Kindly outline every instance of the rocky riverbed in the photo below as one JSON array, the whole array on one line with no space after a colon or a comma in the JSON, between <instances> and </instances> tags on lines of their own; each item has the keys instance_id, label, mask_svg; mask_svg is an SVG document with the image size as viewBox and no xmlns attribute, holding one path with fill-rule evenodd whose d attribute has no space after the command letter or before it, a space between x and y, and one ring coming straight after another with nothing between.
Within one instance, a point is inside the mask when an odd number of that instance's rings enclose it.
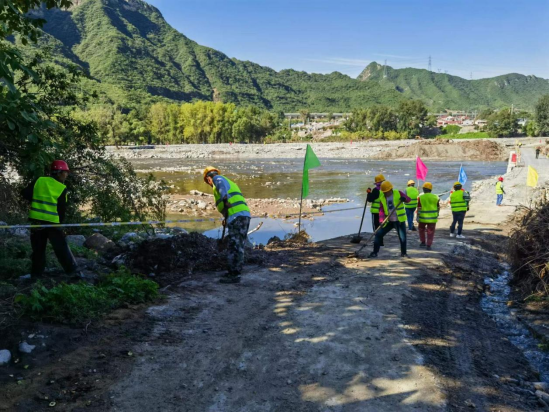
<instances>
[{"instance_id":1,"label":"rocky riverbed","mask_svg":"<svg viewBox=\"0 0 549 412\"><path fill-rule=\"evenodd\" d=\"M508 155L508 150L514 145L516 138L507 139L437 140L411 140L381 141L375 140L351 142L310 143L318 158L375 159L407 159L414 158L418 155L427 159L453 160L457 158L464 160L505 160ZM305 153L307 142L302 143L268 144L199 144L126 147L107 147L108 152L117 157L129 159L219 159L226 158L249 159L283 159L302 158ZM525 138L520 140L525 144L535 143L537 139Z\"/></svg>"},{"instance_id":2,"label":"rocky riverbed","mask_svg":"<svg viewBox=\"0 0 549 412\"><path fill-rule=\"evenodd\" d=\"M170 214L181 214L187 216L200 216L209 217L211 216L220 217L215 207L213 195L195 190L191 190L188 195L179 195L175 194L170 196L167 209ZM287 198L283 199L275 198L257 199L248 197L247 202L254 216L263 216L282 217L292 214L299 213L300 205L300 199L294 198ZM349 202L349 199L343 198L330 198L328 199L307 199L303 204L302 213L308 213L318 211L323 207L328 205Z\"/></svg>"}]
</instances>

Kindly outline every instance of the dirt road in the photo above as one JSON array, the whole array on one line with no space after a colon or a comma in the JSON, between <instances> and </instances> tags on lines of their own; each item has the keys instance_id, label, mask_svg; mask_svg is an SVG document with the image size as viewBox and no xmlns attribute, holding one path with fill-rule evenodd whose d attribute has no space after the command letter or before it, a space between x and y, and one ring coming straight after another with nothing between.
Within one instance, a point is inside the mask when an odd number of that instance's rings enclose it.
<instances>
[{"instance_id":1,"label":"dirt road","mask_svg":"<svg viewBox=\"0 0 549 412\"><path fill-rule=\"evenodd\" d=\"M465 243L447 237L449 211L443 213L433 251L419 250L417 234L409 237L409 259L400 259L396 235L389 236L378 260L367 260L347 257L356 247L346 238L338 238L315 245L284 251L286 258L283 264L247 268L241 285L222 285L216 282L218 274L195 276L172 288L167 302L148 311L155 324L151 337L133 349L138 358L130 374L110 389L109 400L113 411L451 411L471 410L492 411L528 411L543 410L526 382L538 380L522 354L512 345L479 306L484 277L504 269L500 254L507 230L499 224L507 214L506 208L498 208L487 200L477 203L467 218ZM487 214L499 223L477 223Z\"/></svg>"}]
</instances>

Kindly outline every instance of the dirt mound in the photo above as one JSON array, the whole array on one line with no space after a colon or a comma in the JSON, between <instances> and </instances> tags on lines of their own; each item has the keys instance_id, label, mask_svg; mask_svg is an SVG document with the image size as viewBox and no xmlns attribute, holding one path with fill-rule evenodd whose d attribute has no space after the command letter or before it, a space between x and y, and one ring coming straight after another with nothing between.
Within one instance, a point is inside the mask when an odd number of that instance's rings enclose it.
<instances>
[{"instance_id":1,"label":"dirt mound","mask_svg":"<svg viewBox=\"0 0 549 412\"><path fill-rule=\"evenodd\" d=\"M227 261L227 253L226 248L220 251L216 240L194 232L189 234L182 234L166 239L154 239L145 241L127 255L125 259L127 266L133 271L147 275L154 274L154 280L161 284L169 283L173 280L187 276L197 272L222 271L226 269ZM246 264L262 264L265 260L265 250L246 250Z\"/></svg>"},{"instance_id":2,"label":"dirt mound","mask_svg":"<svg viewBox=\"0 0 549 412\"><path fill-rule=\"evenodd\" d=\"M504 161L508 158L508 151L502 146L496 142L487 140L463 141L431 140L427 141L423 141L407 146L400 146L396 149L385 151L374 157L377 159L405 159L414 158L418 156L424 159L467 160Z\"/></svg>"}]
</instances>

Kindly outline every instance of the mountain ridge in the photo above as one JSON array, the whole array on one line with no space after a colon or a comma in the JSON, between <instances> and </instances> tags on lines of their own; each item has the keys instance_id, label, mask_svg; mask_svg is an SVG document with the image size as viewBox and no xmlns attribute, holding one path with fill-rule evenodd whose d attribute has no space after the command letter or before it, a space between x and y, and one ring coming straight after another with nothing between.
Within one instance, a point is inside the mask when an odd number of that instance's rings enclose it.
<instances>
[{"instance_id":1,"label":"mountain ridge","mask_svg":"<svg viewBox=\"0 0 549 412\"><path fill-rule=\"evenodd\" d=\"M383 66L373 61L356 80L339 72L318 74L286 69L278 71L252 62L229 57L220 51L198 44L169 25L158 8L141 0L79 0L69 10L38 10L32 13L47 20L41 44L53 47L55 58L61 64L71 61L84 69L90 75L83 85L88 89L96 91L108 101L124 106L167 100L179 101L216 100L243 105L255 105L272 110L295 111L304 108L315 111L348 111L356 108L382 104L393 106L406 99L419 98L434 108L502 107L514 103L532 107L540 93L549 93L549 84L542 85L536 78L529 85L522 77L516 81L507 76L497 88L480 83L476 84L456 76L450 78L440 74L427 75L419 69L387 69L389 76L383 78Z\"/></svg>"}]
</instances>

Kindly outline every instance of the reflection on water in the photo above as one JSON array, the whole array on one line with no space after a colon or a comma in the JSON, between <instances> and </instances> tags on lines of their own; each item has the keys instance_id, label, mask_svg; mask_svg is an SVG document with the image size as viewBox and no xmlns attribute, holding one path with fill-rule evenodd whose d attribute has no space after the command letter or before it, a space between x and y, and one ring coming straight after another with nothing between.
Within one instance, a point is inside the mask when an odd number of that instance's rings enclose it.
<instances>
[{"instance_id":1,"label":"reflection on water","mask_svg":"<svg viewBox=\"0 0 549 412\"><path fill-rule=\"evenodd\" d=\"M298 159L238 159L195 160L179 159L145 159L131 161L138 170L176 168L178 172L153 172L155 176L164 180L173 187L173 193L186 194L193 189L208 192L212 190L202 181L202 171L205 166L212 164L237 183L247 198L300 198L303 161ZM374 176L381 173L399 189L404 190L408 180L415 179L415 161L381 161L342 159L321 159L322 167L310 171L310 198L320 198L341 197L350 199L353 203L342 205L334 205L323 209L328 210L363 206L367 187L373 187ZM506 162L430 162L425 162L429 169L428 178L433 184L435 193L447 192L457 179L460 167L463 163L469 179L465 187L468 191L474 181L505 173L506 169ZM303 219L303 226L315 241L331 238L356 232L360 222L361 210L315 216L313 221ZM296 230L293 221L265 219L254 219L251 224L252 228L264 220L264 226L250 237L253 243L264 243L274 235L281 237ZM217 237L219 230L215 222L204 222L191 225L187 224L181 225L188 230L205 231L207 235ZM365 230L371 230L370 216L366 215Z\"/></svg>"}]
</instances>

